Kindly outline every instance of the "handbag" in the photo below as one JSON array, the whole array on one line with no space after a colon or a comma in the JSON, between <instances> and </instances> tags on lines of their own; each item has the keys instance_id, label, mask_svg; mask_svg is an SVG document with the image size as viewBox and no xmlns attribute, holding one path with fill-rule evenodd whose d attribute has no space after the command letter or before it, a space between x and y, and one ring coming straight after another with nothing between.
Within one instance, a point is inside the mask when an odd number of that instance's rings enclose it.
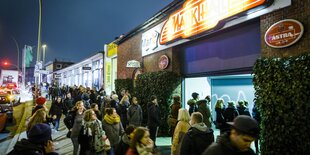
<instances>
[{"instance_id":1,"label":"handbag","mask_svg":"<svg viewBox=\"0 0 310 155\"><path fill-rule=\"evenodd\" d=\"M94 149L96 152L107 151L111 149L111 145L109 140L107 137L103 142L102 137L103 136L96 135L95 138Z\"/></svg>"},{"instance_id":2,"label":"handbag","mask_svg":"<svg viewBox=\"0 0 310 155\"><path fill-rule=\"evenodd\" d=\"M108 138L106 138L104 148L105 151L107 151L111 149L111 144Z\"/></svg>"},{"instance_id":3,"label":"handbag","mask_svg":"<svg viewBox=\"0 0 310 155\"><path fill-rule=\"evenodd\" d=\"M171 126L173 127L177 125L177 119L173 118L170 114L167 119L167 122L168 126L172 127Z\"/></svg>"}]
</instances>

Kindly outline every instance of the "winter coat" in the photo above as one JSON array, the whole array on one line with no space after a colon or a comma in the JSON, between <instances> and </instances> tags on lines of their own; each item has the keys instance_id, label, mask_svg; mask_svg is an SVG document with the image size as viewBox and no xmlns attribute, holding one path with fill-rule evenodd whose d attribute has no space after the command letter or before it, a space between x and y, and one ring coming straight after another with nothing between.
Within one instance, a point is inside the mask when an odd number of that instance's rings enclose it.
<instances>
[{"instance_id":1,"label":"winter coat","mask_svg":"<svg viewBox=\"0 0 310 155\"><path fill-rule=\"evenodd\" d=\"M130 144L130 140L127 134L124 133L121 138L121 140L117 147L117 149L115 151L115 155L125 155L129 148Z\"/></svg>"},{"instance_id":2,"label":"winter coat","mask_svg":"<svg viewBox=\"0 0 310 155\"><path fill-rule=\"evenodd\" d=\"M207 127L211 128L212 124L211 123L211 112L209 108L206 103L207 102L202 102L204 103L200 103L198 106L198 107L197 111L201 113L203 116L203 121L207 126Z\"/></svg>"},{"instance_id":3,"label":"winter coat","mask_svg":"<svg viewBox=\"0 0 310 155\"><path fill-rule=\"evenodd\" d=\"M248 108L239 106L237 108L239 115L246 115L251 117L250 113Z\"/></svg>"},{"instance_id":4,"label":"winter coat","mask_svg":"<svg viewBox=\"0 0 310 155\"><path fill-rule=\"evenodd\" d=\"M178 155L180 154L180 150L182 139L183 141L184 136L188 131L191 126L190 125L188 122L180 121L177 124L176 128L175 128L172 142L171 149L171 154L174 155Z\"/></svg>"},{"instance_id":5,"label":"winter coat","mask_svg":"<svg viewBox=\"0 0 310 155\"><path fill-rule=\"evenodd\" d=\"M13 150L7 155L57 155L59 154L55 152L49 153L45 153L44 145L34 144L30 142L26 139L22 139L16 143Z\"/></svg>"},{"instance_id":6,"label":"winter coat","mask_svg":"<svg viewBox=\"0 0 310 155\"><path fill-rule=\"evenodd\" d=\"M112 147L115 148L118 144L120 142L121 136L124 131L123 127L121 123L121 122L116 123L112 124L107 123L106 119L105 121L104 119L102 123L103 127L104 131L105 131L108 138L110 142Z\"/></svg>"},{"instance_id":7,"label":"winter coat","mask_svg":"<svg viewBox=\"0 0 310 155\"><path fill-rule=\"evenodd\" d=\"M58 103L57 101L56 101L52 103L49 113L50 116L56 115L58 120L59 118L60 120L60 118L62 114L63 102Z\"/></svg>"},{"instance_id":8,"label":"winter coat","mask_svg":"<svg viewBox=\"0 0 310 155\"><path fill-rule=\"evenodd\" d=\"M194 124L185 135L182 142L181 147L181 155L199 155L209 146L214 142L214 135L213 130L208 128L204 123L200 123L198 124Z\"/></svg>"},{"instance_id":9,"label":"winter coat","mask_svg":"<svg viewBox=\"0 0 310 155\"><path fill-rule=\"evenodd\" d=\"M226 122L225 123L224 113L224 109L220 108L215 108L216 116L216 128L221 129L224 127Z\"/></svg>"},{"instance_id":10,"label":"winter coat","mask_svg":"<svg viewBox=\"0 0 310 155\"><path fill-rule=\"evenodd\" d=\"M225 123L226 122L233 122L234 118L238 116L239 114L236 108L234 107L230 107L230 106L226 108L224 112Z\"/></svg>"},{"instance_id":11,"label":"winter coat","mask_svg":"<svg viewBox=\"0 0 310 155\"><path fill-rule=\"evenodd\" d=\"M147 107L148 118L147 125L149 126L156 127L160 125L160 111L159 106L154 104L155 103L149 103Z\"/></svg>"},{"instance_id":12,"label":"winter coat","mask_svg":"<svg viewBox=\"0 0 310 155\"><path fill-rule=\"evenodd\" d=\"M127 115L127 110L128 106L127 108L126 104L119 104L118 108L116 109L118 114L119 114L123 127L126 128L127 124L128 124Z\"/></svg>"},{"instance_id":13,"label":"winter coat","mask_svg":"<svg viewBox=\"0 0 310 155\"><path fill-rule=\"evenodd\" d=\"M212 143L203 153L202 155L255 155L254 151L251 149L247 151L243 152L239 151L231 142L229 138L229 132L223 134L218 137L216 143Z\"/></svg>"},{"instance_id":14,"label":"winter coat","mask_svg":"<svg viewBox=\"0 0 310 155\"><path fill-rule=\"evenodd\" d=\"M181 107L181 104L177 102L178 103L175 103L171 104L170 109L171 107L171 113L170 113L173 118L177 119L178 117L178 111Z\"/></svg>"},{"instance_id":15,"label":"winter coat","mask_svg":"<svg viewBox=\"0 0 310 155\"><path fill-rule=\"evenodd\" d=\"M127 113L127 118L130 125L140 126L142 122L143 118L143 114L141 106L137 104L138 105L133 104L129 106Z\"/></svg>"},{"instance_id":16,"label":"winter coat","mask_svg":"<svg viewBox=\"0 0 310 155\"><path fill-rule=\"evenodd\" d=\"M74 107L74 99L72 98L68 99L70 98L66 98L63 103L63 112L66 116L70 110Z\"/></svg>"}]
</instances>

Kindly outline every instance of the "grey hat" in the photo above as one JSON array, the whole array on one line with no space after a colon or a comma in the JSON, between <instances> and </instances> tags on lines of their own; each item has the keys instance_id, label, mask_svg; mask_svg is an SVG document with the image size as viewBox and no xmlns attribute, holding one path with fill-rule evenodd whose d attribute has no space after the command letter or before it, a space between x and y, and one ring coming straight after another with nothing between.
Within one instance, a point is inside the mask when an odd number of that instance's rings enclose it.
<instances>
[{"instance_id":1,"label":"grey hat","mask_svg":"<svg viewBox=\"0 0 310 155\"><path fill-rule=\"evenodd\" d=\"M226 122L229 124L235 129L239 132L257 138L259 134L259 126L257 121L249 116L245 115L240 115L236 117L233 122Z\"/></svg>"}]
</instances>

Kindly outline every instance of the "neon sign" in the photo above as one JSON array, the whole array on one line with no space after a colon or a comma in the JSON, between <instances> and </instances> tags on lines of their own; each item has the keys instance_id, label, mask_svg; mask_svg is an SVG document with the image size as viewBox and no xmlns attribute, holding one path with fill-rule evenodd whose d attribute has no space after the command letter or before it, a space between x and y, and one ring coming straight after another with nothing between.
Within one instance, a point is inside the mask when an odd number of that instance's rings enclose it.
<instances>
[{"instance_id":1,"label":"neon sign","mask_svg":"<svg viewBox=\"0 0 310 155\"><path fill-rule=\"evenodd\" d=\"M212 29L219 25L219 22L225 19L228 19L234 16L260 6L265 6L273 0L189 0L183 4L183 8L173 13L169 18L161 30L160 43L161 45L179 38L187 38Z\"/></svg>"}]
</instances>

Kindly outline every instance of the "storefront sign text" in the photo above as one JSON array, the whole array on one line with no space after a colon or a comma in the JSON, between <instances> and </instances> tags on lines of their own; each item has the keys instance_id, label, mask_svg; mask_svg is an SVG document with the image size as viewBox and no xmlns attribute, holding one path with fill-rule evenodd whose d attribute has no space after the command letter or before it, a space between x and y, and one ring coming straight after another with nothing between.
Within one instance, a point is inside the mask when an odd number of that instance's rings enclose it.
<instances>
[{"instance_id":1,"label":"storefront sign text","mask_svg":"<svg viewBox=\"0 0 310 155\"><path fill-rule=\"evenodd\" d=\"M115 43L112 43L108 44L108 45L107 49L108 47L107 52L107 57L112 57L116 55L117 55L117 45Z\"/></svg>"},{"instance_id":2,"label":"storefront sign text","mask_svg":"<svg viewBox=\"0 0 310 155\"><path fill-rule=\"evenodd\" d=\"M272 0L189 0L183 4L183 8L173 13L169 18L161 30L160 43L161 45L179 38L188 38L190 37L206 31L211 30L215 28L219 25L220 21L227 20L225 19L230 19L235 16L261 6L262 7L274 1Z\"/></svg>"},{"instance_id":3,"label":"storefront sign text","mask_svg":"<svg viewBox=\"0 0 310 155\"><path fill-rule=\"evenodd\" d=\"M146 51L146 52L156 49L158 46L159 33L156 31L150 31L152 32L142 34L142 51Z\"/></svg>"},{"instance_id":4,"label":"storefront sign text","mask_svg":"<svg viewBox=\"0 0 310 155\"><path fill-rule=\"evenodd\" d=\"M275 48L282 48L287 47L295 43L302 37L304 30L303 26L299 21L291 19L287 19L278 22L272 25L267 31L265 35L265 41L268 46Z\"/></svg>"}]
</instances>

